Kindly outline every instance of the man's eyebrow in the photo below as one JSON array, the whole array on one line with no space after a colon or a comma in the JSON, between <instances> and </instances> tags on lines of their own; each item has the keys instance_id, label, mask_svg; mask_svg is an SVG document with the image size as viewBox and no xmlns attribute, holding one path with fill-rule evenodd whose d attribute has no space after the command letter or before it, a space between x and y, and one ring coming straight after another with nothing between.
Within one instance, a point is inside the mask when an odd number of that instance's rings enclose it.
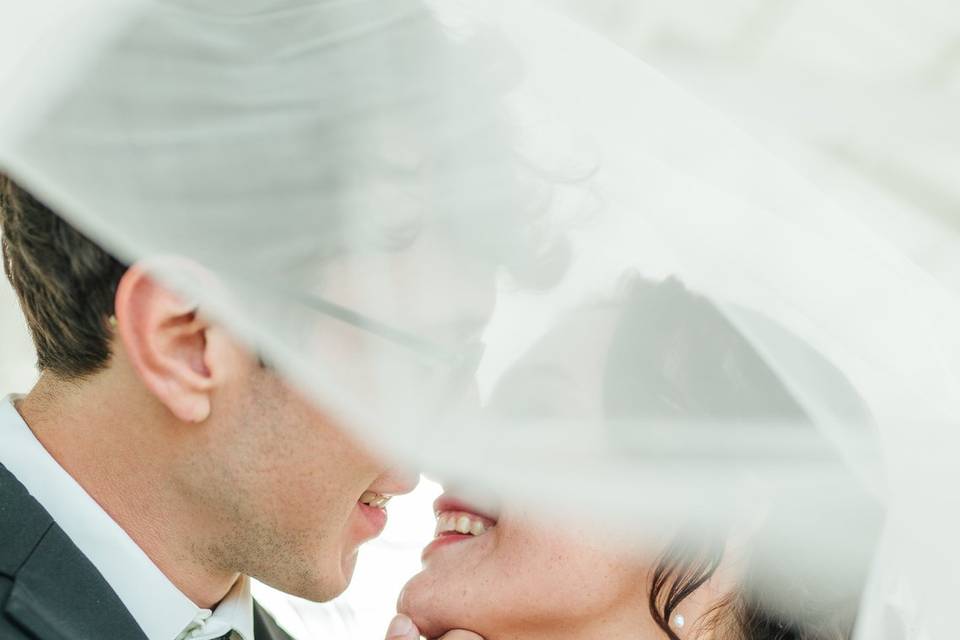
<instances>
[{"instance_id":1,"label":"man's eyebrow","mask_svg":"<svg viewBox=\"0 0 960 640\"><path fill-rule=\"evenodd\" d=\"M456 354L452 354L442 345L429 338L418 335L386 323L380 320L326 299L322 296L300 294L300 299L308 308L406 348L413 352L443 361L452 361L456 359Z\"/></svg>"},{"instance_id":2,"label":"man's eyebrow","mask_svg":"<svg viewBox=\"0 0 960 640\"><path fill-rule=\"evenodd\" d=\"M555 381L568 381L572 379L567 369L560 365L553 363L545 363L539 363L523 364L511 369L506 375L512 378L515 376L527 378L528 377L542 379L546 378Z\"/></svg>"},{"instance_id":3,"label":"man's eyebrow","mask_svg":"<svg viewBox=\"0 0 960 640\"><path fill-rule=\"evenodd\" d=\"M424 335L447 344L460 345L482 341L484 331L489 323L489 318L481 314L463 314L455 318L427 325L422 328Z\"/></svg>"}]
</instances>

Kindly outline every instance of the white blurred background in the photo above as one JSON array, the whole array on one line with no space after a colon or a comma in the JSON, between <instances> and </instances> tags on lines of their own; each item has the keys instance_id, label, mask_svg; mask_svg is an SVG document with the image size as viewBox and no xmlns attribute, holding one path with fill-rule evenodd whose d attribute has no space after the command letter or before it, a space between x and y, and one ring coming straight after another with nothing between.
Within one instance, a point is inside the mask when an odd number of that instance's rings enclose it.
<instances>
[{"instance_id":1,"label":"white blurred background","mask_svg":"<svg viewBox=\"0 0 960 640\"><path fill-rule=\"evenodd\" d=\"M738 0L555 0L555 4L649 63L723 113L794 166L831 197L870 222L949 289L960 290L960 262L947 253L960 234L960 56L960 8L945 0ZM382 538L364 548L353 584L341 598L324 606L291 600L264 589L258 595L292 633L302 636L381 638L404 580L419 568L419 550L433 532L431 501L440 489L426 482L411 496L393 500L389 526ZM27 391L35 378L32 347L13 294L4 279L0 289L0 394Z\"/></svg>"},{"instance_id":2,"label":"white blurred background","mask_svg":"<svg viewBox=\"0 0 960 640\"><path fill-rule=\"evenodd\" d=\"M0 283L0 346L0 396L12 393L27 391L36 379L35 356L26 325L14 293L5 276Z\"/></svg>"}]
</instances>

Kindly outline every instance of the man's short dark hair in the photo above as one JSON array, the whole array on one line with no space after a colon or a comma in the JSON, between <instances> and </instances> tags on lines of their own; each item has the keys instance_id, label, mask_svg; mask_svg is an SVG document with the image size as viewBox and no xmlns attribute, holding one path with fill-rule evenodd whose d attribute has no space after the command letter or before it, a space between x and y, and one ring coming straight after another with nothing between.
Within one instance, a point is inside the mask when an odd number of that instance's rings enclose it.
<instances>
[{"instance_id":1,"label":"man's short dark hair","mask_svg":"<svg viewBox=\"0 0 960 640\"><path fill-rule=\"evenodd\" d=\"M2 252L5 272L18 297L36 348L38 369L70 380L97 372L105 367L110 358L111 329L109 319L114 312L114 301L117 285L127 267L84 235L6 175L0 174L0 229L2 233Z\"/></svg>"}]
</instances>

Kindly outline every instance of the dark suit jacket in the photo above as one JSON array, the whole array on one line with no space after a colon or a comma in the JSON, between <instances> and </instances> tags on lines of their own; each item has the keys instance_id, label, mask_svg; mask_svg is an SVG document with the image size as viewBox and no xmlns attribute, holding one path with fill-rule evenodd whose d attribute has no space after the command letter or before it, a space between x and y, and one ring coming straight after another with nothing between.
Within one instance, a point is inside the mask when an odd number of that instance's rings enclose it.
<instances>
[{"instance_id":1,"label":"dark suit jacket","mask_svg":"<svg viewBox=\"0 0 960 640\"><path fill-rule=\"evenodd\" d=\"M4 466L0 464L0 640L145 640L145 635L112 589L98 571L65 534L48 513ZM292 640L256 602L254 609L254 640Z\"/></svg>"}]
</instances>

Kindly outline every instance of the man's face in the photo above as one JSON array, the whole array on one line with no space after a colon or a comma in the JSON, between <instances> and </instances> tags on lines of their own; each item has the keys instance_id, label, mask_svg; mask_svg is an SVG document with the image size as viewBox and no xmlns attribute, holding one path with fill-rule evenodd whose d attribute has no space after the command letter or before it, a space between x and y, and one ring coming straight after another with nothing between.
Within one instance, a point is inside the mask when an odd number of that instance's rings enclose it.
<instances>
[{"instance_id":1,"label":"man's face","mask_svg":"<svg viewBox=\"0 0 960 640\"><path fill-rule=\"evenodd\" d=\"M207 466L200 457L186 482L219 517L223 539L209 551L211 561L256 578L281 590L313 600L328 600L346 589L352 575L359 545L381 533L386 517L382 509L367 504L371 492L390 496L412 490L417 475L391 467L373 452L356 427L310 401L272 369L258 366L255 359L238 347L230 376L214 399L210 436L219 446L205 453L213 458ZM402 251L348 257L329 264L318 296L453 351L477 338L493 308L494 271L473 265L467 270L456 250L425 232ZM342 390L337 400L355 403L381 417L405 410L394 403L404 397L412 410L441 405L449 398L430 396L437 393L469 396L470 378L451 388L443 370L425 373L421 359L403 346L339 319L319 316L303 347L325 375L333 376ZM400 417L377 424L379 429L404 428ZM391 295L368 295L377 288L391 291ZM390 289L381 287L384 274L390 277Z\"/></svg>"},{"instance_id":2,"label":"man's face","mask_svg":"<svg viewBox=\"0 0 960 640\"><path fill-rule=\"evenodd\" d=\"M352 576L359 546L381 533L387 517L384 509L370 503L370 492L389 496L408 492L416 485L416 474L389 467L288 384L275 371L251 368L232 390L225 390L219 401L235 422L223 425L223 443L210 467L218 469L220 478L208 478L202 490L211 510L221 515L223 538L209 550L210 560L249 575L286 592L322 602L336 596L346 588Z\"/></svg>"}]
</instances>

